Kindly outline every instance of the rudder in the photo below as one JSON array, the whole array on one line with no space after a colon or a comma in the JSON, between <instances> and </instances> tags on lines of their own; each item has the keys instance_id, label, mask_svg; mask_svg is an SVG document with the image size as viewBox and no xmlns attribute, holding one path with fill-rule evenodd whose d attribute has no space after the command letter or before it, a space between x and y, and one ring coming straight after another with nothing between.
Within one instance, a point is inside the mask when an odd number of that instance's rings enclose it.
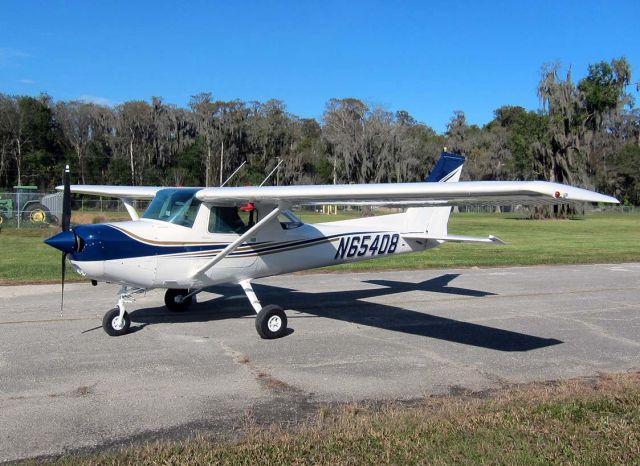
<instances>
[{"instance_id":1,"label":"rudder","mask_svg":"<svg viewBox=\"0 0 640 466\"><path fill-rule=\"evenodd\" d=\"M407 220L407 230L411 232L426 232L435 236L447 236L447 225L451 210L450 206L444 207L430 207L408 208L406 212ZM460 178L465 157L457 154L442 152L440 158L425 181L428 182L458 182Z\"/></svg>"}]
</instances>

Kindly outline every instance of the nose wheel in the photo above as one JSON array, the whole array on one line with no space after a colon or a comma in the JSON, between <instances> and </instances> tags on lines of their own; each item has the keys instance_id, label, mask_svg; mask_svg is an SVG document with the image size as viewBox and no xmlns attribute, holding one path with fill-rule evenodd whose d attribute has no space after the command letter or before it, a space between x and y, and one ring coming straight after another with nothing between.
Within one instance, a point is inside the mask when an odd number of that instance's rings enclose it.
<instances>
[{"instance_id":1,"label":"nose wheel","mask_svg":"<svg viewBox=\"0 0 640 466\"><path fill-rule=\"evenodd\" d=\"M143 293L145 289L134 289L130 291L126 286L122 286L118 292L119 298L116 307L108 311L103 317L102 326L105 332L110 336L120 336L128 333L130 329L131 320L125 308L125 304L134 302L133 293Z\"/></svg>"},{"instance_id":2,"label":"nose wheel","mask_svg":"<svg viewBox=\"0 0 640 466\"><path fill-rule=\"evenodd\" d=\"M126 311L120 317L120 309L116 307L110 310L104 315L102 325L105 332L110 336L120 336L128 333L131 322L129 315Z\"/></svg>"}]
</instances>

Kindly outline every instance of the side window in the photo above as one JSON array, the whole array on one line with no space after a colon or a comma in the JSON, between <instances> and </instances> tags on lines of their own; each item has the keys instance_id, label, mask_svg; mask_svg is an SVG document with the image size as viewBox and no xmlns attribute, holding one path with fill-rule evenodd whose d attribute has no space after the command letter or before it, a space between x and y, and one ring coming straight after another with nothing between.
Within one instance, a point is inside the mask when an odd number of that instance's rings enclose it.
<instances>
[{"instance_id":1,"label":"side window","mask_svg":"<svg viewBox=\"0 0 640 466\"><path fill-rule=\"evenodd\" d=\"M258 220L258 213L257 209L250 210L250 211L239 209L238 214L240 218L246 227L246 229L250 228L256 224Z\"/></svg>"},{"instance_id":2,"label":"side window","mask_svg":"<svg viewBox=\"0 0 640 466\"><path fill-rule=\"evenodd\" d=\"M210 213L208 231L211 233L230 233L241 234L248 229L247 225L243 220L238 213L238 209L234 207L212 207Z\"/></svg>"},{"instance_id":3,"label":"side window","mask_svg":"<svg viewBox=\"0 0 640 466\"><path fill-rule=\"evenodd\" d=\"M295 216L292 212L288 211L283 211L285 212L280 213L277 218L280 223L281 227L286 230L297 228L303 225L302 221Z\"/></svg>"}]
</instances>

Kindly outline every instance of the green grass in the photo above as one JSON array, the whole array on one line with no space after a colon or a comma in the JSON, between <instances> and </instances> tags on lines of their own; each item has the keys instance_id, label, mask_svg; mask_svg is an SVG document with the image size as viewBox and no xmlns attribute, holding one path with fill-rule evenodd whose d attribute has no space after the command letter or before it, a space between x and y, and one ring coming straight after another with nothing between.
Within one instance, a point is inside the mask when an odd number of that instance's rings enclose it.
<instances>
[{"instance_id":1,"label":"green grass","mask_svg":"<svg viewBox=\"0 0 640 466\"><path fill-rule=\"evenodd\" d=\"M452 216L449 225L449 233L476 236L496 235L506 242L506 246L475 244L445 244L438 248L419 253L389 257L321 269L334 271L357 270L382 270L482 266L501 266L547 264L600 263L640 261L640 216L630 214L594 214L574 220L527 220L508 215L480 214L458 214ZM60 254L42 243L43 239L55 233L56 229L23 229L3 228L0 234L0 283L41 282L59 280ZM308 223L339 220L354 217L346 214L330 216L320 214L307 213L300 215ZM69 279L80 279L75 273L69 272Z\"/></svg>"},{"instance_id":2,"label":"green grass","mask_svg":"<svg viewBox=\"0 0 640 466\"><path fill-rule=\"evenodd\" d=\"M530 220L503 214L458 214L452 216L449 222L449 234L485 237L492 234L507 242L505 246L474 244L447 243L437 248L414 254L387 257L370 261L342 265L331 268L338 270L414 269L431 268L481 266L498 266L626 262L640 260L640 216L628 214L594 214L571 220Z\"/></svg>"},{"instance_id":3,"label":"green grass","mask_svg":"<svg viewBox=\"0 0 640 466\"><path fill-rule=\"evenodd\" d=\"M59 230L51 228L29 228L13 229L3 228L0 234L0 252L2 256L0 260L0 284L27 282L43 282L59 280L61 263L61 253L44 244L43 240ZM68 271L67 276L71 279L80 278L74 272Z\"/></svg>"},{"instance_id":4,"label":"green grass","mask_svg":"<svg viewBox=\"0 0 640 466\"><path fill-rule=\"evenodd\" d=\"M590 380L575 380L552 384L535 384L511 388L487 394L468 394L461 396L429 397L409 407L393 403L385 406L351 405L335 408L321 406L309 420L290 427L248 425L236 440L219 441L203 436L178 442L156 442L126 448L120 451L90 455L67 456L54 461L60 464L165 464L169 465L224 464L494 464L637 464L640 454L640 373L630 373Z\"/></svg>"}]
</instances>

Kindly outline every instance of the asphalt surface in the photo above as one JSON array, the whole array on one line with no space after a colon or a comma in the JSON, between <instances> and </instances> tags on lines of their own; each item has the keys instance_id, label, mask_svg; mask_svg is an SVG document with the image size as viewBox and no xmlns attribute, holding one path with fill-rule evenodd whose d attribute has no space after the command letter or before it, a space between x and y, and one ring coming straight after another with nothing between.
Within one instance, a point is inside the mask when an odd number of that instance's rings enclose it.
<instances>
[{"instance_id":1,"label":"asphalt surface","mask_svg":"<svg viewBox=\"0 0 640 466\"><path fill-rule=\"evenodd\" d=\"M115 305L116 286L75 284L66 286L64 317L60 317L58 285L0 287L0 461L61 453L81 449L101 449L144 439L179 438L197 431L224 433L252 422L294 421L325 403L371 400L409 400L459 389L478 390L496 388L506 384L594 375L640 368L640 263L611 265L559 266L283 276L259 281L255 289L263 304L278 303L288 310L290 334L280 340L262 341L256 334L252 309L239 287L217 288L224 296L203 292L188 313L172 314L163 307L162 291L151 291L129 306L134 333L121 337L108 337L100 327L103 313Z\"/></svg>"}]
</instances>

